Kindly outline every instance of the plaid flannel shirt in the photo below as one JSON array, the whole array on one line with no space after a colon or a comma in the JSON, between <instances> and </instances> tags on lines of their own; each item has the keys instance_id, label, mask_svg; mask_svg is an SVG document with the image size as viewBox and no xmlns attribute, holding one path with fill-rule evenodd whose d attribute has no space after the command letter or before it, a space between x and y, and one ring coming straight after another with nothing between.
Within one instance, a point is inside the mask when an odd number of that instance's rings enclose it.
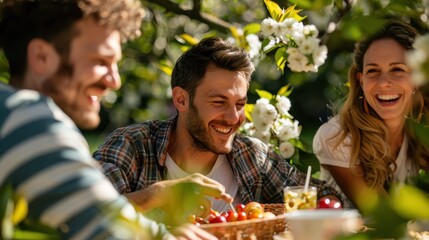
<instances>
[{"instance_id":1,"label":"plaid flannel shirt","mask_svg":"<svg viewBox=\"0 0 429 240\"><path fill-rule=\"evenodd\" d=\"M177 114L167 120L154 120L132 125L115 130L107 137L105 141L94 154L94 158L100 163L106 176L110 179L117 190L123 194L133 192L145 188L154 183L166 179L165 161L170 137L176 126ZM283 194L284 186L305 185L306 174L300 171L289 163L258 139L238 134L234 139L231 152L226 155L231 167L239 188L239 193L244 204L253 201L264 203L284 203ZM338 193L324 182L318 179L312 178L310 185L318 187L318 197L329 195L335 195L342 201Z\"/></svg>"}]
</instances>

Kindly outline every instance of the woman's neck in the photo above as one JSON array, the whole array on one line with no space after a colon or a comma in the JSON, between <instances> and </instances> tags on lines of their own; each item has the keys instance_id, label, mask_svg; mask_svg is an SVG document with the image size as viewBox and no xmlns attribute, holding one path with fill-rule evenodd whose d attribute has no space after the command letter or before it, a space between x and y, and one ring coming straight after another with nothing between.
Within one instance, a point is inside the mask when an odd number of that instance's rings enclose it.
<instances>
[{"instance_id":1,"label":"woman's neck","mask_svg":"<svg viewBox=\"0 0 429 240\"><path fill-rule=\"evenodd\" d=\"M388 124L389 132L389 137L388 142L392 152L394 156L397 156L402 144L404 136L404 121L403 123L394 125L391 124L390 127Z\"/></svg>"}]
</instances>

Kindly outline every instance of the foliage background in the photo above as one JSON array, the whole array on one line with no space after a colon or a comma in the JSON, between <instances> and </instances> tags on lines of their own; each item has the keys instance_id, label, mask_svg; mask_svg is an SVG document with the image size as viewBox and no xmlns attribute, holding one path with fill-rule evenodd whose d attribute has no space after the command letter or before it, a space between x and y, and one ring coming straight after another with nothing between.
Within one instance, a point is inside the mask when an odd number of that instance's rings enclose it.
<instances>
[{"instance_id":1,"label":"foliage background","mask_svg":"<svg viewBox=\"0 0 429 240\"><path fill-rule=\"evenodd\" d=\"M164 119L174 113L170 100L171 92L169 84L169 74L174 63L187 46L179 36L186 34L199 40L204 37L214 35L226 38L232 38L231 27L242 29L248 24L260 22L269 15L263 0L142 0L147 13L143 22L141 37L123 46L123 58L120 65L123 87L106 98L102 110L102 123L99 128L84 133L93 150L115 128L149 119ZM302 22L316 25L319 30L322 41L328 48L328 57L326 63L320 68L318 73L292 73L286 70L283 75L277 68L273 58L267 57L260 62L253 78L248 96L251 104L255 102L258 97L254 89L263 89L274 94L283 86L290 84L294 89L290 97L292 104L291 113L303 126L301 140L310 143L317 128L331 116L331 106L346 94L347 71L351 63L351 54L355 41L375 30L383 24L383 19L387 16L401 16L409 19L414 26L425 31L428 24L429 0L274 0L285 9L294 4L303 10L299 15L308 17ZM400 236L409 219L429 219L429 197L406 187L390 200L371 198L372 194L368 194L368 201L373 202L365 210L368 216L383 225L377 226L380 231L362 233L345 239L371 239L389 236L394 237ZM0 81L7 82L9 77L5 58L0 53ZM417 181L417 186L426 192L429 181L428 175L422 175ZM429 144L427 137L425 143Z\"/></svg>"},{"instance_id":2,"label":"foliage background","mask_svg":"<svg viewBox=\"0 0 429 240\"><path fill-rule=\"evenodd\" d=\"M242 30L247 24L258 23L269 16L263 0L141 0L147 12L143 23L141 37L124 45L123 58L120 65L123 87L106 98L102 110L102 124L94 131L83 131L93 149L115 128L149 119L164 119L174 113L170 100L171 92L169 81L169 73L174 63L187 46L179 36L186 33L198 40L204 37L214 35L225 38L232 38L231 27ZM421 19L427 11L424 7L425 0L408 1L400 0L276 0L278 4L285 9L295 3L297 8L304 10L299 15L308 17L302 22L316 25L319 30L322 43L328 46L328 57L326 63L320 68L318 73L292 73L286 70L283 75L277 68L273 57L267 57L260 62L254 75L248 96L250 103L254 103L258 97L254 89L263 89L275 94L283 85L290 84L294 89L290 97L292 104L291 113L303 127L301 139L310 144L316 130L331 114L330 106L342 97L346 91L347 70L351 63L351 54L354 42L366 34L376 30L383 23L382 18L388 15L397 15L409 17L416 26L423 27L425 19ZM7 82L8 76L6 59L0 54L0 81Z\"/></svg>"}]
</instances>

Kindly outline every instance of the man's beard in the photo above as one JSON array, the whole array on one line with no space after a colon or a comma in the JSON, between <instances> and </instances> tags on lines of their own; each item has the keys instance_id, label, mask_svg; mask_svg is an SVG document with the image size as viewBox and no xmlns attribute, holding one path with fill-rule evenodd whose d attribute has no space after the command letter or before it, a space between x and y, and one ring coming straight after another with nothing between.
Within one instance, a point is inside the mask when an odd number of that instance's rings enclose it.
<instances>
[{"instance_id":1,"label":"man's beard","mask_svg":"<svg viewBox=\"0 0 429 240\"><path fill-rule=\"evenodd\" d=\"M186 126L189 133L192 139L193 146L197 149L201 151L210 152L217 154L226 154L230 152L230 150L219 150L216 146L214 142L213 136L210 134L209 130L205 128L204 122L200 116L198 110L194 104L190 104L190 110L186 122ZM235 132L235 129L231 130ZM227 125L226 123L222 125Z\"/></svg>"},{"instance_id":2,"label":"man's beard","mask_svg":"<svg viewBox=\"0 0 429 240\"><path fill-rule=\"evenodd\" d=\"M79 90L73 81L73 66L65 61L61 61L60 66L57 72L45 81L42 87L42 92L46 95L51 97L54 101L61 109L65 113L72 119L79 128L86 129L92 129L96 127L89 125L84 121L79 108L74 101L71 101L70 96L66 97L68 88L71 92Z\"/></svg>"}]
</instances>

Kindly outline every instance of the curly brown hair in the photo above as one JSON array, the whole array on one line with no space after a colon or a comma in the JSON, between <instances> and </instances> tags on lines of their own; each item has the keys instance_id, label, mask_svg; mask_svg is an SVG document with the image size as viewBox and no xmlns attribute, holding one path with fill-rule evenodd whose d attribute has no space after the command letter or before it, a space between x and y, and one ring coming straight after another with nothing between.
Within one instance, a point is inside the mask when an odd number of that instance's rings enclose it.
<instances>
[{"instance_id":1,"label":"curly brown hair","mask_svg":"<svg viewBox=\"0 0 429 240\"><path fill-rule=\"evenodd\" d=\"M140 30L142 18L144 14L140 1L136 0L24 0L2 0L0 3L0 46L3 50L9 62L9 68L11 76L10 84L12 84L22 78L27 66L26 59L26 51L28 43L35 38L40 38L53 44L53 45L64 60L68 58L70 44L74 37L79 34L74 27L76 22L86 17L93 17L96 22L103 26L117 30L121 33L122 41L133 39L140 35Z\"/></svg>"}]
</instances>

